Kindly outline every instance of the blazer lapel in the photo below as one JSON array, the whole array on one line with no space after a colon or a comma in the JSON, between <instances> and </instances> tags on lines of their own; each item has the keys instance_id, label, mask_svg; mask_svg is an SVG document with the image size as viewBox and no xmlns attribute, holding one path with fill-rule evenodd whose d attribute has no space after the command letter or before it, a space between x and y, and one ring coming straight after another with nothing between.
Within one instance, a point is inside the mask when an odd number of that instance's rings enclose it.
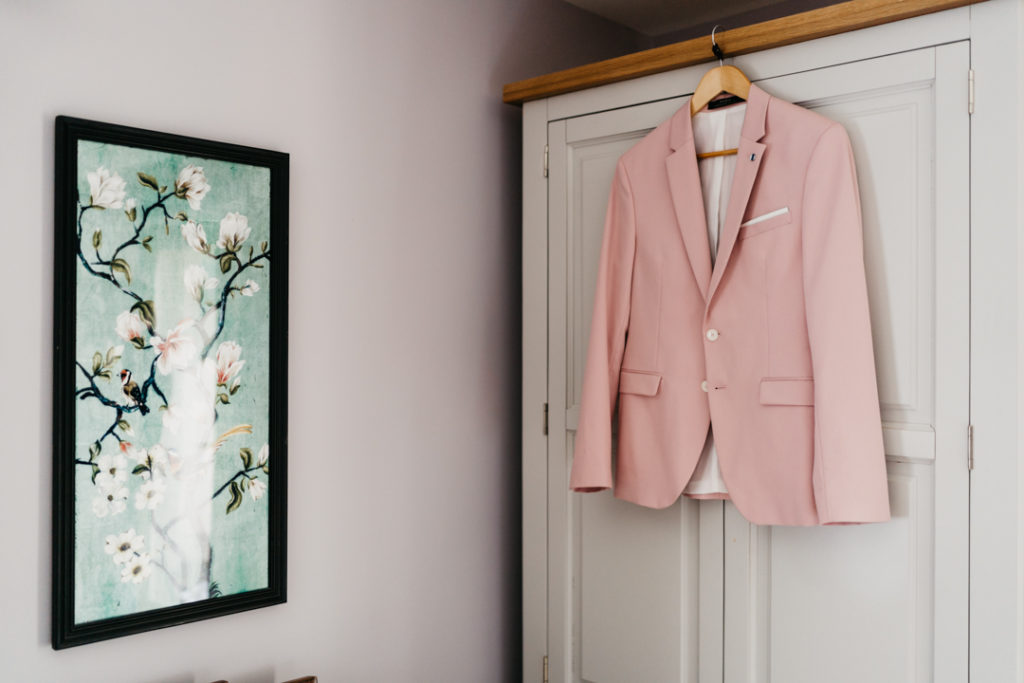
<instances>
[{"instance_id":1,"label":"blazer lapel","mask_svg":"<svg viewBox=\"0 0 1024 683\"><path fill-rule=\"evenodd\" d=\"M759 142L765 132L765 118L770 95L752 83L747 102L747 108L739 142L735 173L733 178L725 220L720 235L717 255L706 300L710 301L721 281L730 259L739 231L739 227L761 164L766 146Z\"/></svg>"},{"instance_id":2,"label":"blazer lapel","mask_svg":"<svg viewBox=\"0 0 1024 683\"><path fill-rule=\"evenodd\" d=\"M669 183L677 221L694 276L703 297L707 302L712 270L704 206L694 144L692 135L688 140L681 142L681 146L667 158L666 163ZM689 120L688 106L685 110Z\"/></svg>"}]
</instances>

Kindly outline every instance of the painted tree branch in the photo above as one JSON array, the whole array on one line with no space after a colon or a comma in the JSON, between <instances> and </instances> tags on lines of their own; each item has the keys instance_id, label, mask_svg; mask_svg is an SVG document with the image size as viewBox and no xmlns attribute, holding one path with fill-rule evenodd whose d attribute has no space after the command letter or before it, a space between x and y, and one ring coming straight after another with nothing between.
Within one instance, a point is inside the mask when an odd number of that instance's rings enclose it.
<instances>
[{"instance_id":1,"label":"painted tree branch","mask_svg":"<svg viewBox=\"0 0 1024 683\"><path fill-rule=\"evenodd\" d=\"M248 268L262 260L270 260L271 250L268 250L259 255L252 257L244 264L239 260L237 269L226 282L222 292L220 300L217 305L218 313L218 323L216 331L203 349L202 356L205 359L214 344L222 332L226 321L226 309L228 298L233 289L232 285L236 278Z\"/></svg>"},{"instance_id":2,"label":"painted tree branch","mask_svg":"<svg viewBox=\"0 0 1024 683\"><path fill-rule=\"evenodd\" d=\"M251 479L253 478L248 476L250 472L262 469L265 465L254 465L254 466L246 469L242 469L237 472L220 487L217 490L212 496L211 499L215 499L221 493L230 486L230 484L241 476Z\"/></svg>"}]
</instances>

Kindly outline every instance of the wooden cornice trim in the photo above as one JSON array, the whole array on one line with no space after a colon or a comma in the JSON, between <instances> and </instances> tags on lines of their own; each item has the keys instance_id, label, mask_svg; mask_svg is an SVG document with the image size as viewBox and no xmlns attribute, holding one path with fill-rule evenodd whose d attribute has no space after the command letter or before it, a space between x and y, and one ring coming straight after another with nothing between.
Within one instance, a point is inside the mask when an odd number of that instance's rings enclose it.
<instances>
[{"instance_id":1,"label":"wooden cornice trim","mask_svg":"<svg viewBox=\"0 0 1024 683\"><path fill-rule=\"evenodd\" d=\"M796 43L985 1L981 0L851 0L841 3L717 33L716 40L727 56L735 56ZM705 36L508 84L503 87L503 102L514 104L662 72L713 60L709 38Z\"/></svg>"}]
</instances>

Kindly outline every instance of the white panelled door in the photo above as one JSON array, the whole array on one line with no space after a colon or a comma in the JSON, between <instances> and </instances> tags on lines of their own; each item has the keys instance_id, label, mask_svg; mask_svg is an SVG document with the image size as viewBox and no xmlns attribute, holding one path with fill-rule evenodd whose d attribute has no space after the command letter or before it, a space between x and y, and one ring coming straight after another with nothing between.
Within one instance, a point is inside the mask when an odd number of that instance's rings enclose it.
<instances>
[{"instance_id":1,"label":"white panelled door","mask_svg":"<svg viewBox=\"0 0 1024 683\"><path fill-rule=\"evenodd\" d=\"M573 494L567 489L608 188L619 156L684 103L679 96L549 123L548 308L547 645L550 681L601 683L960 683L967 678L968 510L969 474L967 469L969 292L968 119L964 97L969 61L968 43L961 42L806 71L795 59L789 74L758 82L769 93L816 110L845 125L854 146L863 209L867 270L893 519L886 524L818 528L760 527L747 523L729 502L681 500L667 510L652 510L616 500L609 493Z\"/></svg>"}]
</instances>

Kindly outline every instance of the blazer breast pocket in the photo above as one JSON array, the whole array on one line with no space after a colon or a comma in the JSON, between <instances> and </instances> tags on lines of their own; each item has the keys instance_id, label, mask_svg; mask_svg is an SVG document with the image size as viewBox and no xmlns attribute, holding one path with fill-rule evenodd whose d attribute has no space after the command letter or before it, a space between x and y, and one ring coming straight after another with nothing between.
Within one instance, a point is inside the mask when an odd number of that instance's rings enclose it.
<instances>
[{"instance_id":1,"label":"blazer breast pocket","mask_svg":"<svg viewBox=\"0 0 1024 683\"><path fill-rule=\"evenodd\" d=\"M741 223L738 238L744 239L758 235L778 227L791 223L791 214L787 206L778 209L759 215Z\"/></svg>"}]
</instances>

